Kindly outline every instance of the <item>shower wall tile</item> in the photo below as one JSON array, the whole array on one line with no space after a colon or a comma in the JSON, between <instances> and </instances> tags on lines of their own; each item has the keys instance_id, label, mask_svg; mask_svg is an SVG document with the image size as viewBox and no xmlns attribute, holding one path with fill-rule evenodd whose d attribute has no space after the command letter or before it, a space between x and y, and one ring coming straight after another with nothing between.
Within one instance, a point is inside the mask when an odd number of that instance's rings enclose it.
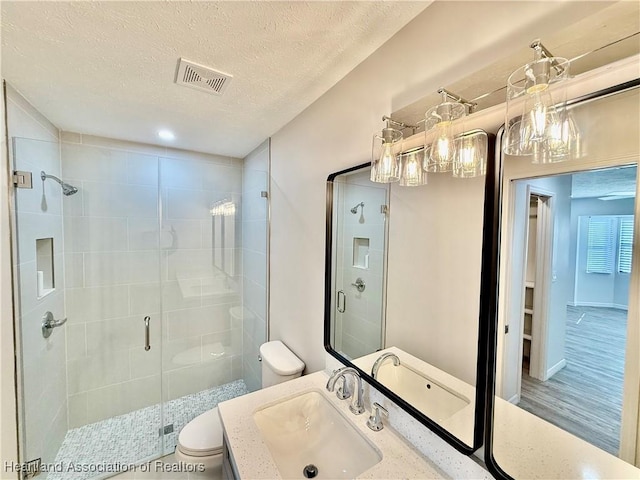
<instances>
[{"instance_id":1,"label":"shower wall tile","mask_svg":"<svg viewBox=\"0 0 640 480\"><path fill-rule=\"evenodd\" d=\"M266 237L265 233L267 225L265 221L248 221L243 223L243 246L246 250L250 250L261 253L266 255Z\"/></svg>"},{"instance_id":2,"label":"shower wall tile","mask_svg":"<svg viewBox=\"0 0 640 480\"><path fill-rule=\"evenodd\" d=\"M45 214L33 213L20 213L17 219L18 235L18 263L21 264L35 260L36 256L36 239L49 238L53 238L53 244L54 254L62 253L63 245L63 239L62 218Z\"/></svg>"},{"instance_id":3,"label":"shower wall tile","mask_svg":"<svg viewBox=\"0 0 640 480\"><path fill-rule=\"evenodd\" d=\"M209 191L231 193L242 193L242 176L243 172L241 166L225 166L209 164L205 166L202 176L202 188Z\"/></svg>"},{"instance_id":4,"label":"shower wall tile","mask_svg":"<svg viewBox=\"0 0 640 480\"><path fill-rule=\"evenodd\" d=\"M172 400L177 398L230 382L232 377L231 370L231 358L224 358L171 371L168 374L168 399Z\"/></svg>"},{"instance_id":5,"label":"shower wall tile","mask_svg":"<svg viewBox=\"0 0 640 480\"><path fill-rule=\"evenodd\" d=\"M68 306L70 335L68 340L67 359L70 398L80 410L68 419L75 427L159 402L161 366L167 383L165 393L179 396L226 382L242 375L242 322L232 326L230 308L241 306L242 286L242 160L168 149L78 134L64 137L73 142L63 148L70 160L63 167L65 178L72 179L80 188L73 204L65 199L65 235L73 239L67 247ZM226 238L215 237L211 206L222 200L234 202L236 216L224 219ZM144 315L151 315L151 350L144 351ZM163 336L167 344L161 346Z\"/></svg>"},{"instance_id":6,"label":"shower wall tile","mask_svg":"<svg viewBox=\"0 0 640 480\"><path fill-rule=\"evenodd\" d=\"M125 316L129 313L129 288L125 285L117 286L80 288L71 288L66 291L68 323L76 323L81 323Z\"/></svg>"},{"instance_id":7,"label":"shower wall tile","mask_svg":"<svg viewBox=\"0 0 640 480\"><path fill-rule=\"evenodd\" d=\"M265 254L251 250L244 249L243 260L243 277L252 281L256 284L266 289L267 279L267 266L265 260L266 259Z\"/></svg>"},{"instance_id":8,"label":"shower wall tile","mask_svg":"<svg viewBox=\"0 0 640 480\"><path fill-rule=\"evenodd\" d=\"M117 383L120 383L129 379L129 359L128 355L124 355L119 351L112 352L108 351L100 352L89 352L89 355L72 360L67 362L68 389L69 394L78 393Z\"/></svg>"},{"instance_id":9,"label":"shower wall tile","mask_svg":"<svg viewBox=\"0 0 640 480\"><path fill-rule=\"evenodd\" d=\"M67 360L80 358L86 356L87 352L86 329L86 324L82 323L80 324L67 324L66 331L66 339L67 343L66 348L66 356Z\"/></svg>"},{"instance_id":10,"label":"shower wall tile","mask_svg":"<svg viewBox=\"0 0 640 480\"><path fill-rule=\"evenodd\" d=\"M84 286L84 258L82 253L65 253L64 260L65 284L66 288L80 288Z\"/></svg>"},{"instance_id":11,"label":"shower wall tile","mask_svg":"<svg viewBox=\"0 0 640 480\"><path fill-rule=\"evenodd\" d=\"M144 283L154 279L158 279L160 274L159 253L152 251L143 251L141 252L88 253L84 253L84 278L85 286L89 287L137 283Z\"/></svg>"},{"instance_id":12,"label":"shower wall tile","mask_svg":"<svg viewBox=\"0 0 640 480\"><path fill-rule=\"evenodd\" d=\"M131 251L146 250L157 250L159 247L159 236L160 238L159 222L158 218L156 216L149 218L127 218L128 248Z\"/></svg>"},{"instance_id":13,"label":"shower wall tile","mask_svg":"<svg viewBox=\"0 0 640 480\"><path fill-rule=\"evenodd\" d=\"M206 171L207 163L195 160L188 159L166 158L161 159L160 179L162 187L181 188L192 190L202 190L202 184L203 172Z\"/></svg>"},{"instance_id":14,"label":"shower wall tile","mask_svg":"<svg viewBox=\"0 0 640 480\"><path fill-rule=\"evenodd\" d=\"M130 299L130 314L141 314L148 315L152 312L159 312L161 309L161 292L163 287L158 282L154 283L131 285L128 288Z\"/></svg>"},{"instance_id":15,"label":"shower wall tile","mask_svg":"<svg viewBox=\"0 0 640 480\"><path fill-rule=\"evenodd\" d=\"M168 240L169 251L176 249L180 250L189 249L199 249L203 247L201 233L201 220L186 220L172 219L163 222L163 236Z\"/></svg>"},{"instance_id":16,"label":"shower wall tile","mask_svg":"<svg viewBox=\"0 0 640 480\"><path fill-rule=\"evenodd\" d=\"M82 181L83 193L83 207L84 215L94 217L110 217L147 218L157 216L158 210L158 188L148 186Z\"/></svg>"},{"instance_id":17,"label":"shower wall tile","mask_svg":"<svg viewBox=\"0 0 640 480\"><path fill-rule=\"evenodd\" d=\"M158 172L158 157L154 155L149 155L132 152L127 152L127 158L126 179L127 183L137 185L147 185L157 187L159 175Z\"/></svg>"},{"instance_id":18,"label":"shower wall tile","mask_svg":"<svg viewBox=\"0 0 640 480\"><path fill-rule=\"evenodd\" d=\"M68 396L68 415L69 427L70 429L82 426L88 423L87 408L87 392Z\"/></svg>"},{"instance_id":19,"label":"shower wall tile","mask_svg":"<svg viewBox=\"0 0 640 480\"><path fill-rule=\"evenodd\" d=\"M129 350L144 345L145 331L143 316L133 316L131 317L119 318L96 322L92 322L85 324L86 332L86 344L87 352L90 356L95 352L104 351L115 352L121 350ZM159 347L160 337L160 326L158 317L151 319L150 336L150 343Z\"/></svg>"},{"instance_id":20,"label":"shower wall tile","mask_svg":"<svg viewBox=\"0 0 640 480\"><path fill-rule=\"evenodd\" d=\"M62 143L62 155L64 160L62 166L62 174L65 179L81 180L86 181L111 182L116 183L123 181L123 175L127 168L127 156L126 152L108 149L91 147L85 145Z\"/></svg>"},{"instance_id":21,"label":"shower wall tile","mask_svg":"<svg viewBox=\"0 0 640 480\"><path fill-rule=\"evenodd\" d=\"M152 343L150 351L145 351L141 342L140 342L139 346L130 349L129 351L131 374L131 379L133 380L158 374L160 371L162 353L160 343Z\"/></svg>"},{"instance_id":22,"label":"shower wall tile","mask_svg":"<svg viewBox=\"0 0 640 480\"><path fill-rule=\"evenodd\" d=\"M128 243L127 226L127 218L119 218L72 217L64 217L65 241L65 252L94 252L117 251L126 251Z\"/></svg>"},{"instance_id":23,"label":"shower wall tile","mask_svg":"<svg viewBox=\"0 0 640 480\"><path fill-rule=\"evenodd\" d=\"M164 335L168 338L173 340L177 339L200 336L231 329L231 323L229 311L235 304L223 304L215 306L208 306L197 308L171 311L166 314L166 322L164 330Z\"/></svg>"},{"instance_id":24,"label":"shower wall tile","mask_svg":"<svg viewBox=\"0 0 640 480\"><path fill-rule=\"evenodd\" d=\"M161 398L161 393L160 374L93 390L87 393L87 419L88 423L92 423L126 413L155 404L159 403Z\"/></svg>"},{"instance_id":25,"label":"shower wall tile","mask_svg":"<svg viewBox=\"0 0 640 480\"><path fill-rule=\"evenodd\" d=\"M211 215L210 210L214 202L225 199L223 195L210 195L206 192L199 190L169 188L167 191L167 199L165 212L166 218L169 222L174 219L210 219Z\"/></svg>"}]
</instances>

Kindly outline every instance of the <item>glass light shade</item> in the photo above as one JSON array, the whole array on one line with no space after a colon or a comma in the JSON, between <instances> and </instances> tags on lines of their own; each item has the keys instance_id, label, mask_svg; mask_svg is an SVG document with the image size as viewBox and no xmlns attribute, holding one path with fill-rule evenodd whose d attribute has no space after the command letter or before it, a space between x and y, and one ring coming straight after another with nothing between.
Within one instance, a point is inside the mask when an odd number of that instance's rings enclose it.
<instances>
[{"instance_id":1,"label":"glass light shade","mask_svg":"<svg viewBox=\"0 0 640 480\"><path fill-rule=\"evenodd\" d=\"M488 150L488 137L486 132L478 130L463 134L456 138L457 148L457 155L453 167L453 176L460 178L470 178L485 175L486 171Z\"/></svg>"},{"instance_id":2,"label":"glass light shade","mask_svg":"<svg viewBox=\"0 0 640 480\"><path fill-rule=\"evenodd\" d=\"M541 58L525 65L511 74L507 83L507 109L505 127L504 153L510 155L531 155L533 163L544 163L569 158L568 154L570 139L562 132L569 133L562 125L562 113L565 109L566 89L564 83L569 77L569 60L558 57Z\"/></svg>"},{"instance_id":3,"label":"glass light shade","mask_svg":"<svg viewBox=\"0 0 640 480\"><path fill-rule=\"evenodd\" d=\"M423 168L424 150L403 153L400 157L400 164L401 172L399 184L402 186L419 186L427 184L427 173Z\"/></svg>"},{"instance_id":4,"label":"glass light shade","mask_svg":"<svg viewBox=\"0 0 640 480\"><path fill-rule=\"evenodd\" d=\"M454 158L456 157L456 146L453 124L454 121L464 116L466 112L464 105L453 102L444 102L427 111L425 115L425 148L424 169L429 172L448 172L452 171Z\"/></svg>"},{"instance_id":5,"label":"glass light shade","mask_svg":"<svg viewBox=\"0 0 640 480\"><path fill-rule=\"evenodd\" d=\"M389 183L398 181L400 178L400 168L398 156L401 151L402 143L402 133L401 131L388 127L383 129L380 134L375 134L373 138L372 151L372 158L371 181L379 183Z\"/></svg>"}]
</instances>

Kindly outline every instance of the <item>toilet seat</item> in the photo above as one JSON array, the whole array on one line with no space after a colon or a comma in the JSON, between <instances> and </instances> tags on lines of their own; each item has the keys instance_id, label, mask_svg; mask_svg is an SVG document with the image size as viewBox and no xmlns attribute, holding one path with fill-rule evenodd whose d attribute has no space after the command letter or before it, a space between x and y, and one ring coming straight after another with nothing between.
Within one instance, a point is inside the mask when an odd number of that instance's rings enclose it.
<instances>
[{"instance_id":1,"label":"toilet seat","mask_svg":"<svg viewBox=\"0 0 640 480\"><path fill-rule=\"evenodd\" d=\"M216 407L198 416L188 423L181 431L178 438L178 449L186 455L196 457L201 457L214 455L222 453L223 434L217 407Z\"/></svg>"}]
</instances>

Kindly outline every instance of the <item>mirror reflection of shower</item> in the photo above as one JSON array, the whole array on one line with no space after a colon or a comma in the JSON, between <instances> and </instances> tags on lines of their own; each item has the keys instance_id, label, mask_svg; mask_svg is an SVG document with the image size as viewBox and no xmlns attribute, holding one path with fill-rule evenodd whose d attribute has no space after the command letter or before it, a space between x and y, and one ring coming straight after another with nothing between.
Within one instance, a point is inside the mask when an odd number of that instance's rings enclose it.
<instances>
[{"instance_id":1,"label":"mirror reflection of shower","mask_svg":"<svg viewBox=\"0 0 640 480\"><path fill-rule=\"evenodd\" d=\"M78 192L77 188L60 180L60 179L53 175L49 175L42 171L41 172L41 178L43 182L48 178L53 180L59 183L65 196L69 196L73 195Z\"/></svg>"},{"instance_id":2,"label":"mirror reflection of shower","mask_svg":"<svg viewBox=\"0 0 640 480\"><path fill-rule=\"evenodd\" d=\"M358 208L361 207L361 211L360 209L361 214L359 219L359 223L361 224L365 223L364 214L364 202L360 202L360 203L356 205L352 208L350 210L353 215L357 214Z\"/></svg>"}]
</instances>

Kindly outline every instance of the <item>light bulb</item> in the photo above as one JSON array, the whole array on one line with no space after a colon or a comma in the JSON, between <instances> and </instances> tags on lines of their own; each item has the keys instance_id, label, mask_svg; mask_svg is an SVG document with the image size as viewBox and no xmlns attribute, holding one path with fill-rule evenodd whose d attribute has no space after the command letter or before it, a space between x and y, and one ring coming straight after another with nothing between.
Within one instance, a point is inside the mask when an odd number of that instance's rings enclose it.
<instances>
[{"instance_id":1,"label":"light bulb","mask_svg":"<svg viewBox=\"0 0 640 480\"><path fill-rule=\"evenodd\" d=\"M394 167L395 162L395 158L393 154L392 147L391 143L386 143L383 145L382 152L380 157L379 166L379 170L380 174L384 176L388 176L392 175Z\"/></svg>"},{"instance_id":2,"label":"light bulb","mask_svg":"<svg viewBox=\"0 0 640 480\"><path fill-rule=\"evenodd\" d=\"M427 176L422 167L422 161L419 152L412 152L402 155L401 164L400 186L416 186L425 185L427 182Z\"/></svg>"},{"instance_id":3,"label":"light bulb","mask_svg":"<svg viewBox=\"0 0 640 480\"><path fill-rule=\"evenodd\" d=\"M455 149L452 132L451 121L442 121L436 125L436 135L430 150L430 163L433 170L431 171L442 172L447 172L452 170L452 162L455 153Z\"/></svg>"},{"instance_id":4,"label":"light bulb","mask_svg":"<svg viewBox=\"0 0 640 480\"><path fill-rule=\"evenodd\" d=\"M402 138L402 132L388 127L383 130L381 134L374 135L373 141L372 160L371 181L379 183L388 183L398 181L400 176L400 170L396 152L401 144L399 143Z\"/></svg>"},{"instance_id":5,"label":"light bulb","mask_svg":"<svg viewBox=\"0 0 640 480\"><path fill-rule=\"evenodd\" d=\"M486 174L486 153L488 150L488 141L486 133L483 132L467 133L461 138L456 139L458 146L453 168L453 176L460 178L472 178Z\"/></svg>"}]
</instances>

